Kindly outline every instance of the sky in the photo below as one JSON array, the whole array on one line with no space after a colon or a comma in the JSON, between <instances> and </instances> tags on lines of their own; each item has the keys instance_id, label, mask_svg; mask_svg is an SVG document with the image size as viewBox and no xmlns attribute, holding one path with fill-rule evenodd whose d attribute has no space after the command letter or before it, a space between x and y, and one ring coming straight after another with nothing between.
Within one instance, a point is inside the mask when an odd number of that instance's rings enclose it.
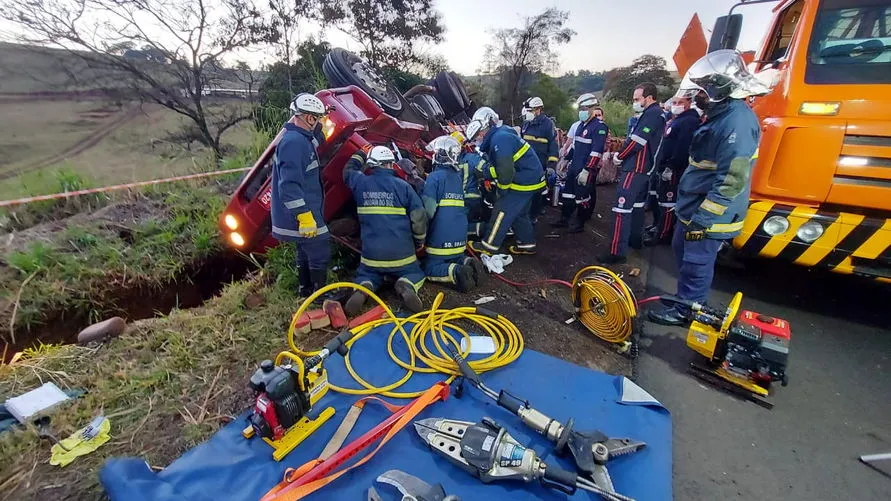
<instances>
[{"instance_id":1,"label":"sky","mask_svg":"<svg viewBox=\"0 0 891 501\"><path fill-rule=\"evenodd\" d=\"M557 75L570 71L586 70L599 71L630 64L635 57L650 53L664 57L668 61L670 71L675 69L671 58L683 32L694 13L698 13L704 28L709 31L718 16L725 15L736 0L579 0L436 0L435 7L441 13L446 32L444 42L431 48L444 56L453 70L465 75L478 73L486 43L490 40L490 29L520 27L524 17L534 15L551 6L570 12L568 26L578 33L570 43L559 48L559 67L550 73ZM743 29L739 49L756 49L764 35L774 3L739 7L736 12L744 14ZM327 36L332 43L350 49L359 48L341 33L332 33Z\"/></svg>"}]
</instances>

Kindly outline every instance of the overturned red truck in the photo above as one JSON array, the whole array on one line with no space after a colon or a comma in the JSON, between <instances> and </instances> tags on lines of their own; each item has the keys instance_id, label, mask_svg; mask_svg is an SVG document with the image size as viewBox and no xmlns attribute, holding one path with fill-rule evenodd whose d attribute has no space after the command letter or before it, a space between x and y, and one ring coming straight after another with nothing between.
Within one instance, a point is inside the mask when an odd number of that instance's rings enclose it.
<instances>
[{"instance_id":1,"label":"overturned red truck","mask_svg":"<svg viewBox=\"0 0 891 501\"><path fill-rule=\"evenodd\" d=\"M337 235L339 225L330 223L341 218L349 218L356 209L348 188L342 182L342 170L350 156L367 144L385 145L394 149L402 157L421 170L430 157L425 145L434 138L463 128L474 108L460 79L455 73L441 72L426 85L418 85L402 95L362 59L342 49L333 49L324 61L323 70L334 88L315 93L330 110L323 122L324 141L318 147L324 191L324 216L333 234ZM235 248L249 252L259 252L278 243L271 235L270 203L272 162L281 131L273 140L240 183L220 220L220 225L228 243ZM413 175L397 166L397 174L405 179Z\"/></svg>"}]
</instances>

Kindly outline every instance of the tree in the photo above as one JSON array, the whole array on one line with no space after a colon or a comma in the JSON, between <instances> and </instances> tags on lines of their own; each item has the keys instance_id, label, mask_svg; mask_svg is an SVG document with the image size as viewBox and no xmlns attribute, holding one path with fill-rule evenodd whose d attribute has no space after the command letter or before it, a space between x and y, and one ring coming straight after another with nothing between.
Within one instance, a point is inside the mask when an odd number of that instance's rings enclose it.
<instances>
[{"instance_id":1,"label":"tree","mask_svg":"<svg viewBox=\"0 0 891 501\"><path fill-rule=\"evenodd\" d=\"M221 136L226 131L252 115L245 106L220 104L207 99L207 89L219 86L224 77L220 73L220 61L241 50L276 39L277 33L251 0L0 0L0 7L21 34L19 40L28 44L56 47L66 50L71 59L84 63L93 70L89 75L93 86L125 90L138 99L156 103L188 118L198 132L198 139L212 150L217 162L222 158ZM131 42L133 47L141 46L142 57L126 57L135 50L121 52L122 42Z\"/></svg>"},{"instance_id":2,"label":"tree","mask_svg":"<svg viewBox=\"0 0 891 501\"><path fill-rule=\"evenodd\" d=\"M326 42L309 38L294 49L296 59L290 67L283 61L276 62L268 68L266 77L260 85L258 91L260 109L255 112L254 123L257 128L273 133L277 132L286 116L289 105L295 94L302 92L314 93L329 86L327 80L321 69L325 58L331 49L330 45Z\"/></svg>"},{"instance_id":3,"label":"tree","mask_svg":"<svg viewBox=\"0 0 891 501\"><path fill-rule=\"evenodd\" d=\"M541 13L524 19L522 27L494 30L492 43L486 46L486 58L484 64L489 73L499 73L503 74L502 105L512 118L518 114L521 85L524 75L542 72L552 69L556 66L556 55L551 46L568 43L576 33L565 26L570 12L549 8Z\"/></svg>"},{"instance_id":4,"label":"tree","mask_svg":"<svg viewBox=\"0 0 891 501\"><path fill-rule=\"evenodd\" d=\"M444 29L440 15L433 7L433 0L328 0L321 6L321 15L323 22L333 24L355 40L363 47L359 54L374 66L383 69L397 69L411 72L430 71L443 61L423 52L421 48L426 43L437 43L443 40Z\"/></svg>"},{"instance_id":5,"label":"tree","mask_svg":"<svg viewBox=\"0 0 891 501\"><path fill-rule=\"evenodd\" d=\"M644 55L634 60L630 66L626 67L615 68L607 72L604 90L609 98L626 102L630 102L635 87L642 82L652 82L664 90L672 88L676 83L666 68L666 62L664 58L653 55Z\"/></svg>"},{"instance_id":6,"label":"tree","mask_svg":"<svg viewBox=\"0 0 891 501\"><path fill-rule=\"evenodd\" d=\"M575 120L575 114L568 94L558 87L554 79L544 74L539 74L536 83L529 88L528 97L538 96L544 101L544 111L547 115L556 118L556 125L565 129Z\"/></svg>"}]
</instances>

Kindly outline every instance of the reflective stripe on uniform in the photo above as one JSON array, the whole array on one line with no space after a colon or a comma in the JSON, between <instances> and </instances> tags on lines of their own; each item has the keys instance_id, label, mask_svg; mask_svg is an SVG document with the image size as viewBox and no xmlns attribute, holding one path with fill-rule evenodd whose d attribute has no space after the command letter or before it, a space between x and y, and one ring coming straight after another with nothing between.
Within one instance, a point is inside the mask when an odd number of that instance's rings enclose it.
<instances>
[{"instance_id":1,"label":"reflective stripe on uniform","mask_svg":"<svg viewBox=\"0 0 891 501\"><path fill-rule=\"evenodd\" d=\"M537 245L535 243L532 243L528 244L516 244L517 248L522 249L532 249L536 248Z\"/></svg>"},{"instance_id":2,"label":"reflective stripe on uniform","mask_svg":"<svg viewBox=\"0 0 891 501\"><path fill-rule=\"evenodd\" d=\"M367 215L406 215L406 209L400 207L378 206L362 206L357 208L357 213Z\"/></svg>"},{"instance_id":3,"label":"reflective stripe on uniform","mask_svg":"<svg viewBox=\"0 0 891 501\"><path fill-rule=\"evenodd\" d=\"M540 137L529 135L524 135L521 137L525 140L526 140L544 143L548 143L549 139L548 138Z\"/></svg>"},{"instance_id":4,"label":"reflective stripe on uniform","mask_svg":"<svg viewBox=\"0 0 891 501\"><path fill-rule=\"evenodd\" d=\"M447 206L454 207L464 207L464 201L455 199L444 199L439 201L439 206L443 207Z\"/></svg>"},{"instance_id":5,"label":"reflective stripe on uniform","mask_svg":"<svg viewBox=\"0 0 891 501\"><path fill-rule=\"evenodd\" d=\"M443 248L427 247L426 252L431 255L442 256L450 256L464 253L466 246L459 246L461 247L447 248Z\"/></svg>"},{"instance_id":6,"label":"reflective stripe on uniform","mask_svg":"<svg viewBox=\"0 0 891 501\"><path fill-rule=\"evenodd\" d=\"M361 257L360 262L367 266L379 268L392 268L399 267L411 264L417 261L417 257L414 255L398 260L373 260L365 257Z\"/></svg>"},{"instance_id":7,"label":"reflective stripe on uniform","mask_svg":"<svg viewBox=\"0 0 891 501\"><path fill-rule=\"evenodd\" d=\"M473 193L468 193L464 195L465 197L465 199L473 199L482 198L481 194Z\"/></svg>"},{"instance_id":8,"label":"reflective stripe on uniform","mask_svg":"<svg viewBox=\"0 0 891 501\"><path fill-rule=\"evenodd\" d=\"M306 168L307 169L304 170L309 171L313 170L319 167L319 163L318 160L315 160L309 164Z\"/></svg>"},{"instance_id":9,"label":"reflective stripe on uniform","mask_svg":"<svg viewBox=\"0 0 891 501\"><path fill-rule=\"evenodd\" d=\"M665 203L661 202L657 205L661 206L659 207L672 208L676 206L676 203Z\"/></svg>"},{"instance_id":10,"label":"reflective stripe on uniform","mask_svg":"<svg viewBox=\"0 0 891 501\"><path fill-rule=\"evenodd\" d=\"M408 283L411 284L415 291L416 292L421 288L426 280L426 277L421 279L418 283L413 283L408 279L404 277L400 277L397 281L403 281Z\"/></svg>"},{"instance_id":11,"label":"reflective stripe on uniform","mask_svg":"<svg viewBox=\"0 0 891 501\"><path fill-rule=\"evenodd\" d=\"M574 141L580 142L586 144L590 144L592 143L592 139L588 138L584 138L579 136L575 136Z\"/></svg>"},{"instance_id":12,"label":"reflective stripe on uniform","mask_svg":"<svg viewBox=\"0 0 891 501\"><path fill-rule=\"evenodd\" d=\"M591 196L587 196L586 198L576 200L576 204L581 205L590 202L590 201L592 197Z\"/></svg>"},{"instance_id":13,"label":"reflective stripe on uniform","mask_svg":"<svg viewBox=\"0 0 891 501\"><path fill-rule=\"evenodd\" d=\"M489 171L490 177L494 179L497 179L497 173L494 167L495 166L490 166Z\"/></svg>"},{"instance_id":14,"label":"reflective stripe on uniform","mask_svg":"<svg viewBox=\"0 0 891 501\"><path fill-rule=\"evenodd\" d=\"M596 151L592 151L590 154L591 157L595 157L600 158L602 157L602 153Z\"/></svg>"},{"instance_id":15,"label":"reflective stripe on uniform","mask_svg":"<svg viewBox=\"0 0 891 501\"><path fill-rule=\"evenodd\" d=\"M742 229L745 221L739 221L732 223L718 223L714 224L705 231L713 233L722 233L738 231Z\"/></svg>"},{"instance_id":16,"label":"reflective stripe on uniform","mask_svg":"<svg viewBox=\"0 0 891 501\"><path fill-rule=\"evenodd\" d=\"M710 200L706 198L700 205L700 209L701 208L711 213L718 215L723 215L728 207Z\"/></svg>"},{"instance_id":17,"label":"reflective stripe on uniform","mask_svg":"<svg viewBox=\"0 0 891 501\"><path fill-rule=\"evenodd\" d=\"M275 234L279 234L284 236L299 237L306 237L305 233L295 230L287 229L273 226L271 231ZM328 229L327 226L323 226L315 229L315 234L318 235L328 233Z\"/></svg>"},{"instance_id":18,"label":"reflective stripe on uniform","mask_svg":"<svg viewBox=\"0 0 891 501\"><path fill-rule=\"evenodd\" d=\"M615 207L614 206L611 210L614 212L619 213L632 213L632 209L627 209Z\"/></svg>"},{"instance_id":19,"label":"reflective stripe on uniform","mask_svg":"<svg viewBox=\"0 0 891 501\"><path fill-rule=\"evenodd\" d=\"M574 194L568 193L562 193L561 196L563 198L570 199L574 199L576 198Z\"/></svg>"},{"instance_id":20,"label":"reflective stripe on uniform","mask_svg":"<svg viewBox=\"0 0 891 501\"><path fill-rule=\"evenodd\" d=\"M521 185L514 183L501 187L504 189L511 189L517 191L534 191L543 187L547 185L545 181L541 181L533 185Z\"/></svg>"},{"instance_id":21,"label":"reflective stripe on uniform","mask_svg":"<svg viewBox=\"0 0 891 501\"><path fill-rule=\"evenodd\" d=\"M497 234L505 214L500 210L491 229L489 236L482 243L489 248L495 249L491 243L494 239Z\"/></svg>"},{"instance_id":22,"label":"reflective stripe on uniform","mask_svg":"<svg viewBox=\"0 0 891 501\"><path fill-rule=\"evenodd\" d=\"M631 140L643 146L647 145L647 140L633 133L630 137Z\"/></svg>"},{"instance_id":23,"label":"reflective stripe on uniform","mask_svg":"<svg viewBox=\"0 0 891 501\"><path fill-rule=\"evenodd\" d=\"M305 200L301 198L302 199L297 199L285 202L284 203L285 208L290 209L294 209L305 206L306 205Z\"/></svg>"},{"instance_id":24,"label":"reflective stripe on uniform","mask_svg":"<svg viewBox=\"0 0 891 501\"><path fill-rule=\"evenodd\" d=\"M633 208L642 208L645 206L645 202L637 202L633 204Z\"/></svg>"},{"instance_id":25,"label":"reflective stripe on uniform","mask_svg":"<svg viewBox=\"0 0 891 501\"><path fill-rule=\"evenodd\" d=\"M547 160L549 162L554 161L552 162L557 162L559 160L558 157L554 156L549 156Z\"/></svg>"},{"instance_id":26,"label":"reflective stripe on uniform","mask_svg":"<svg viewBox=\"0 0 891 501\"><path fill-rule=\"evenodd\" d=\"M431 281L435 282L446 283L455 283L454 272L458 265L453 263L449 265L448 269L447 276L436 276L428 275L426 278Z\"/></svg>"},{"instance_id":27,"label":"reflective stripe on uniform","mask_svg":"<svg viewBox=\"0 0 891 501\"><path fill-rule=\"evenodd\" d=\"M514 162L518 161L528 150L530 147L528 143L524 143L520 148L513 156L512 158Z\"/></svg>"},{"instance_id":28,"label":"reflective stripe on uniform","mask_svg":"<svg viewBox=\"0 0 891 501\"><path fill-rule=\"evenodd\" d=\"M689 164L694 167L701 169L708 170L716 170L717 166L716 162L707 160L696 161L691 157L689 157Z\"/></svg>"}]
</instances>

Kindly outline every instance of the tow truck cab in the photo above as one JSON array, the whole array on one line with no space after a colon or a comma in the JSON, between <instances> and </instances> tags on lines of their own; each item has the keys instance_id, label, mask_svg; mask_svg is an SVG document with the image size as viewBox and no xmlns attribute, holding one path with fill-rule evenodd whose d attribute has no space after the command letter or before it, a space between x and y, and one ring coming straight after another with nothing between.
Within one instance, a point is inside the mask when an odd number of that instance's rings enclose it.
<instances>
[{"instance_id":1,"label":"tow truck cab","mask_svg":"<svg viewBox=\"0 0 891 501\"><path fill-rule=\"evenodd\" d=\"M420 139L426 130L424 126L399 120L383 112L382 108L362 90L354 86L323 90L315 94L330 111L321 124L325 140L317 148L322 170L322 180L324 191L323 216L329 222L345 214L355 207L351 194L342 179L342 171L350 156L367 144L383 144L396 147L417 157L424 157ZM270 204L271 200L271 173L276 146L282 135L281 130L246 175L233 195L228 207L221 216L220 225L229 245L246 252L262 252L278 243L271 234ZM405 175L397 169L397 174Z\"/></svg>"},{"instance_id":2,"label":"tow truck cab","mask_svg":"<svg viewBox=\"0 0 891 501\"><path fill-rule=\"evenodd\" d=\"M891 0L783 0L774 8L772 22L750 68L773 89L769 94L754 99L751 103L761 122L762 136L752 176L751 202L741 235L734 240L734 247L747 254L788 260L800 265L825 267L834 271L891 281ZM709 49L734 48L742 21L741 14L718 19Z\"/></svg>"}]
</instances>

